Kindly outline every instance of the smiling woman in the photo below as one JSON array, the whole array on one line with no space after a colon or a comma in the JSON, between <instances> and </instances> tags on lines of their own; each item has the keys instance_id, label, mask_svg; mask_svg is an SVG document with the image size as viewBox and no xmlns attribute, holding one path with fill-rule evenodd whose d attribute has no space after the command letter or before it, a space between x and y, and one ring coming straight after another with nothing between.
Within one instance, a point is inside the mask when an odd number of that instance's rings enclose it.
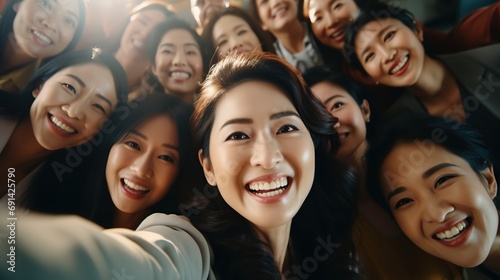
<instances>
[{"instance_id":1,"label":"smiling woman","mask_svg":"<svg viewBox=\"0 0 500 280\"><path fill-rule=\"evenodd\" d=\"M83 0L72 1L56 0L9 0L6 4L0 18L0 56L2 63L0 67L0 89L11 92L15 92L23 88L29 80L39 65L41 59L49 58L70 50L74 49L81 35L84 23L85 11Z\"/></svg>"},{"instance_id":2,"label":"smiling woman","mask_svg":"<svg viewBox=\"0 0 500 280\"><path fill-rule=\"evenodd\" d=\"M199 214L190 217L194 225L205 234L213 247L216 260L215 269L224 279L280 279L284 276L289 277L298 273L293 267L304 266L306 257L311 256L318 247L318 238L330 238L338 243L338 249L329 252L328 256L315 261L316 270L308 275L314 278L349 277L356 273L349 269L351 248L348 239L351 222L351 204L343 204L350 199L355 186L349 185L349 174L333 162L327 152L338 149L338 137L334 129L335 120L312 94L295 68L275 55L266 53L248 53L235 56L229 56L217 64L205 82L193 116L195 146L200 149L199 156L207 181L217 194L205 201L195 201L192 211ZM201 212L196 208L200 205L205 205ZM251 266L252 273L244 273Z\"/></svg>"},{"instance_id":3,"label":"smiling woman","mask_svg":"<svg viewBox=\"0 0 500 280\"><path fill-rule=\"evenodd\" d=\"M3 142L0 155L0 165L5 171L7 167L15 168L18 182L18 198L33 179L36 170L40 171L44 162L58 151L85 143L94 137L106 119L110 116L117 105L126 101L126 94L127 90L125 73L113 56L94 49L69 53L56 57L39 69L23 91L18 94L1 93L0 98L3 111L2 118ZM7 190L3 189L1 194L4 195Z\"/></svg>"},{"instance_id":4,"label":"smiling woman","mask_svg":"<svg viewBox=\"0 0 500 280\"><path fill-rule=\"evenodd\" d=\"M192 172L187 171L194 156L191 150L191 136L189 128L189 120L193 107L173 96L159 92L147 96L139 100L134 101L135 108L125 118L119 122L113 132L107 135L92 157L87 158L82 165L65 185L66 188L78 188L85 189L87 194L82 202L82 215L106 228L113 227L119 227L135 229L144 218L153 212L171 213L178 213L179 197L179 191L187 176L197 176Z\"/></svg>"},{"instance_id":5,"label":"smiling woman","mask_svg":"<svg viewBox=\"0 0 500 280\"><path fill-rule=\"evenodd\" d=\"M437 118L413 118L401 120L389 126L379 141L372 145L368 153L368 173L369 191L378 202L391 212L405 235L420 248L437 257L467 268L479 266L468 273L482 273L492 279L497 279L500 274L500 250L499 213L493 201L497 194L497 182L494 175L491 157L482 140L482 136L471 127L464 125L457 126L448 120ZM476 276L470 279L481 279Z\"/></svg>"},{"instance_id":6,"label":"smiling woman","mask_svg":"<svg viewBox=\"0 0 500 280\"><path fill-rule=\"evenodd\" d=\"M178 18L172 18L158 25L152 32L151 39L148 43L148 51L149 58L152 64L151 68L145 75L142 80L141 89L131 95L131 99L153 92L165 92L176 96L185 101L186 103L191 104L195 101L201 84L207 71L208 62L205 48L203 48L201 38L189 24Z\"/></svg>"}]
</instances>

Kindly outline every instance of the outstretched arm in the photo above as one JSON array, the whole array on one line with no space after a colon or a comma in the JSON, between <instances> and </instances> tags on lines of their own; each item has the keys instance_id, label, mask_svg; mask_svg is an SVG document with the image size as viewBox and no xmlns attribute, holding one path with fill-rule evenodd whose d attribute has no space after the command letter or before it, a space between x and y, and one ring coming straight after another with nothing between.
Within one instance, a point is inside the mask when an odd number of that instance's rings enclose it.
<instances>
[{"instance_id":1,"label":"outstretched arm","mask_svg":"<svg viewBox=\"0 0 500 280\"><path fill-rule=\"evenodd\" d=\"M105 230L90 222L76 216L51 216L31 214L17 218L15 253L15 273L3 268L0 272L0 279L118 279L211 279L210 262L210 252L207 243L201 234L185 219L177 215L154 214L145 219L136 231L125 229L115 229ZM3 239L2 248L11 247ZM1 259L8 257L4 249ZM1 262L8 265L8 259ZM0 231L6 231L4 225Z\"/></svg>"}]
</instances>

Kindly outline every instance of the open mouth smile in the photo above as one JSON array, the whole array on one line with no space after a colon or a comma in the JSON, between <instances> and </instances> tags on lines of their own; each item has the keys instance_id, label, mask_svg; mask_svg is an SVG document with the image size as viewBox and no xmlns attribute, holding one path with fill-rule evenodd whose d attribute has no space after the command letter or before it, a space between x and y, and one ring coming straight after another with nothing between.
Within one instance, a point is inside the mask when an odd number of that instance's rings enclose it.
<instances>
[{"instance_id":1,"label":"open mouth smile","mask_svg":"<svg viewBox=\"0 0 500 280\"><path fill-rule=\"evenodd\" d=\"M286 177L282 177L270 182L255 182L251 183L248 187L249 191L254 194L261 197L270 197L277 196L281 194L288 188L289 184L289 179Z\"/></svg>"},{"instance_id":2,"label":"open mouth smile","mask_svg":"<svg viewBox=\"0 0 500 280\"><path fill-rule=\"evenodd\" d=\"M448 229L438 232L432 235L432 238L439 241L444 244L449 246L453 246L458 245L465 242L466 236L469 231L470 227L472 223L472 219L473 218L469 217L457 223Z\"/></svg>"}]
</instances>

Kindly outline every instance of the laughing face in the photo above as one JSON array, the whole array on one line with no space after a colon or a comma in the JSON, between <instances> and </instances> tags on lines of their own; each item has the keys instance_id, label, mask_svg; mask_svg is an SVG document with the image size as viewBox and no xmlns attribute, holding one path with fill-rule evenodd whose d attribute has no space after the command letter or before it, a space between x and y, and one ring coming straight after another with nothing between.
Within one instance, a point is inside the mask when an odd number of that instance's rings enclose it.
<instances>
[{"instance_id":1,"label":"laughing face","mask_svg":"<svg viewBox=\"0 0 500 280\"><path fill-rule=\"evenodd\" d=\"M56 73L43 84L33 91L35 98L30 110L30 119L34 134L40 145L48 150L57 150L78 145L86 142L94 136L117 104L117 95L113 80L112 72L104 66L92 63L87 63L66 68Z\"/></svg>"},{"instance_id":2,"label":"laughing face","mask_svg":"<svg viewBox=\"0 0 500 280\"><path fill-rule=\"evenodd\" d=\"M264 30L269 30L270 32L284 30L290 22L297 20L298 9L297 2L294 0L251 0L255 2L261 23Z\"/></svg>"},{"instance_id":3,"label":"laughing face","mask_svg":"<svg viewBox=\"0 0 500 280\"><path fill-rule=\"evenodd\" d=\"M215 112L215 117L210 137L209 157L200 159L208 182L212 185L217 186L224 200L237 212L258 228L269 228L289 224L301 206L309 192L313 182L315 166L314 147L309 133L293 105L281 89L269 83L257 81L249 81L232 88L218 102Z\"/></svg>"},{"instance_id":4,"label":"laughing face","mask_svg":"<svg viewBox=\"0 0 500 280\"><path fill-rule=\"evenodd\" d=\"M219 18L213 29L213 41L217 50L219 60L221 60L230 54L237 54L255 51L262 51L262 47L258 37L247 22L238 16L230 15L226 15Z\"/></svg>"},{"instance_id":5,"label":"laughing face","mask_svg":"<svg viewBox=\"0 0 500 280\"><path fill-rule=\"evenodd\" d=\"M351 24L352 21L358 17L360 11L354 0L310 0L309 5L308 15L311 22L312 30L317 39L323 44L336 49L342 49L344 45L345 30L347 26Z\"/></svg>"},{"instance_id":6,"label":"laughing face","mask_svg":"<svg viewBox=\"0 0 500 280\"><path fill-rule=\"evenodd\" d=\"M427 252L435 256L464 267L473 267L482 263L486 258L492 249L492 245L497 233L499 220L499 215L492 200L496 193L497 186L494 177L492 167L483 170L480 175L474 172L468 163L463 159L440 146L436 146L433 152L424 154L420 149L419 143L400 143L390 152L384 161L381 170L381 178L383 194L387 198L392 212L396 220L403 231L415 244ZM416 156L419 151L422 157Z\"/></svg>"},{"instance_id":7,"label":"laughing face","mask_svg":"<svg viewBox=\"0 0 500 280\"><path fill-rule=\"evenodd\" d=\"M112 147L108 159L106 169L106 179L109 191L114 204L120 211L127 213L136 213L147 209L157 203L165 196L175 180L179 171L179 165L180 157L178 149L179 143L176 125L170 116L162 114L150 118L143 122Z\"/></svg>"},{"instance_id":8,"label":"laughing face","mask_svg":"<svg viewBox=\"0 0 500 280\"><path fill-rule=\"evenodd\" d=\"M363 103L360 106L345 89L326 81L315 84L311 88L314 94L323 104L333 116L338 118L339 127L336 128L338 134L341 142L341 146L337 153L337 157L341 159L361 159L365 153L367 148L366 133L366 123L370 117L370 109L367 101L363 99Z\"/></svg>"},{"instance_id":9,"label":"laughing face","mask_svg":"<svg viewBox=\"0 0 500 280\"><path fill-rule=\"evenodd\" d=\"M146 46L151 32L156 25L167 18L166 14L159 10L155 9L147 9L140 11L133 15L122 36L118 52L125 54L129 57L135 57L147 59Z\"/></svg>"},{"instance_id":10,"label":"laughing face","mask_svg":"<svg viewBox=\"0 0 500 280\"><path fill-rule=\"evenodd\" d=\"M35 58L44 58L53 56L62 52L71 42L80 23L80 14L78 1L54 0L24 0L13 6L17 13L13 25L14 36L16 43L24 53Z\"/></svg>"},{"instance_id":11,"label":"laughing face","mask_svg":"<svg viewBox=\"0 0 500 280\"><path fill-rule=\"evenodd\" d=\"M152 72L156 75L166 91L178 95L185 96L189 95L193 98L199 86L199 82L203 80L203 62L200 47L194 38L188 31L181 29L175 29L165 33L156 51L155 62Z\"/></svg>"},{"instance_id":12,"label":"laughing face","mask_svg":"<svg viewBox=\"0 0 500 280\"><path fill-rule=\"evenodd\" d=\"M385 85L396 87L406 87L414 85L419 79L423 70L425 57L424 49L422 44L423 34L420 30L413 30L408 27L399 21L394 19L382 19L384 20L373 21L368 23L359 31L355 41L355 48L356 54L367 74L373 79Z\"/></svg>"}]
</instances>

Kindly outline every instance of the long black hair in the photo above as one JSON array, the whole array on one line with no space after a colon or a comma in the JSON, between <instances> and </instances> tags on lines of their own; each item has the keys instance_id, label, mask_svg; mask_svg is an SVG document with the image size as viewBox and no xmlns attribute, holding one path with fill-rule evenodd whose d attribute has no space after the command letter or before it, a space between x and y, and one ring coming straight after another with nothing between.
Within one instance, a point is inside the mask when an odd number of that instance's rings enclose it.
<instances>
[{"instance_id":1,"label":"long black hair","mask_svg":"<svg viewBox=\"0 0 500 280\"><path fill-rule=\"evenodd\" d=\"M13 23L15 18L17 14L14 10L14 5L19 5L23 0L7 0L0 17L0 56L3 55L5 48L6 44L8 44L11 39L12 34L13 30ZM72 39L68 45L63 51L62 53L65 53L69 51L74 50L82 34L85 23L85 17L86 9L84 4L84 0L74 0L78 1L79 9L79 22Z\"/></svg>"},{"instance_id":2,"label":"long black hair","mask_svg":"<svg viewBox=\"0 0 500 280\"><path fill-rule=\"evenodd\" d=\"M339 147L338 136L333 128L336 121L313 95L296 69L278 56L267 53L248 53L237 56L229 56L218 63L210 72L204 84L192 118L195 148L202 150L202 157L209 158L209 139L215 116L215 110L219 99L232 88L246 81L264 81L276 85L286 93L308 129L314 144L316 165L314 182L310 192L300 209L293 219L288 249L292 258L286 261L282 274L277 266L268 245L257 238L249 221L239 214L226 203L219 193L217 187L211 187L215 191L208 192L204 190L199 191L187 214L193 223L208 239L213 248L215 256L215 271L224 279L278 279L295 277L293 266L303 267L308 259L323 241L333 242L338 246L328 252L328 257L320 261L315 259L316 270L309 273L309 279L326 279L335 276L344 279L352 279L356 274L352 269L355 265L350 239L350 231L354 214L354 194L356 187L352 174L331 158Z\"/></svg>"}]
</instances>

